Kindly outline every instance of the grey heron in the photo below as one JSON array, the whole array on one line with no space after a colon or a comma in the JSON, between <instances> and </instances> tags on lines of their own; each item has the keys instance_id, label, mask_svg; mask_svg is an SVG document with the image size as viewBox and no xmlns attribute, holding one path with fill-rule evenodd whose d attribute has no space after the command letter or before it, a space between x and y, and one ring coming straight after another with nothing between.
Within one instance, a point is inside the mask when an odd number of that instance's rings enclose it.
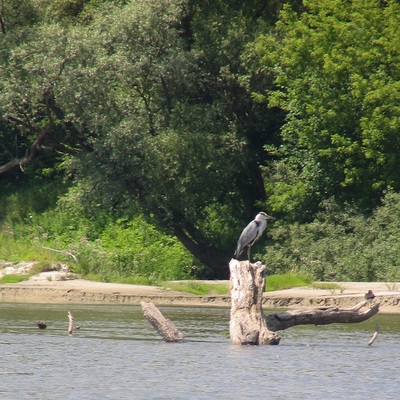
<instances>
[{"instance_id":1,"label":"grey heron","mask_svg":"<svg viewBox=\"0 0 400 400\"><path fill-rule=\"evenodd\" d=\"M234 258L238 259L245 247L247 247L247 256L250 263L250 249L253 244L260 238L267 225L268 220L272 221L276 219L269 215L264 212L259 212L254 220L249 223L244 229L241 234L237 243L237 246L234 254Z\"/></svg>"}]
</instances>

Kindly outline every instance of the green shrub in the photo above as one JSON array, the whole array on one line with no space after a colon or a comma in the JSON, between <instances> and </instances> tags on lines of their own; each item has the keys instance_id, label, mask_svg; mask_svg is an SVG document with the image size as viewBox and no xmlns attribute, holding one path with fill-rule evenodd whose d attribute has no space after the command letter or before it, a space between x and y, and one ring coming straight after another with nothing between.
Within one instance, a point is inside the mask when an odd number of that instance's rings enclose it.
<instances>
[{"instance_id":1,"label":"green shrub","mask_svg":"<svg viewBox=\"0 0 400 400\"><path fill-rule=\"evenodd\" d=\"M1 229L0 240L0 258L12 261L30 260L45 261L65 261L72 264L74 271L92 279L107 281L131 281L146 283L155 283L162 280L181 279L191 279L201 273L201 269L194 266L194 258L181 244L177 239L157 230L155 226L139 215L129 220L128 218L115 220L112 215L104 212L89 216L81 210L72 188L67 196L50 206L44 211L36 212L31 208L22 212L22 205L18 194L0 197L2 202L9 212L0 222ZM9 217L13 209L16 217Z\"/></svg>"},{"instance_id":2,"label":"green shrub","mask_svg":"<svg viewBox=\"0 0 400 400\"><path fill-rule=\"evenodd\" d=\"M229 290L229 284L225 284L217 283L218 284L210 283L206 283L201 281L191 280L193 281L171 282L164 282L162 285L163 287L177 291L182 291L199 295L224 295L228 294Z\"/></svg>"},{"instance_id":3,"label":"green shrub","mask_svg":"<svg viewBox=\"0 0 400 400\"><path fill-rule=\"evenodd\" d=\"M2 207L0 222L0 259L12 261L34 260L49 264L60 261L69 263L76 272L92 279L107 281L157 283L161 281L194 279L202 276L203 270L177 239L158 230L155 224L140 215L116 220L111 213L104 212L89 216L75 205L72 190L68 201L48 202L48 208L42 211L23 189L22 195L2 193L0 200ZM320 281L400 281L400 194L388 191L381 205L369 216L349 206L338 206L333 200L325 203L325 208L312 222L300 224L278 220L271 225L257 248L266 243L265 253L255 254L251 258L261 260L272 274L294 274ZM212 212L204 224L210 235L217 230L212 224ZM22 199L27 199L29 207L24 207ZM266 289L272 289L270 276ZM39 197L44 195L41 191L33 190Z\"/></svg>"},{"instance_id":4,"label":"green shrub","mask_svg":"<svg viewBox=\"0 0 400 400\"><path fill-rule=\"evenodd\" d=\"M101 248L107 255L108 261L112 266L113 271L120 277L127 277L132 275L139 276L153 277L159 280L186 279L195 276L196 271L193 267L194 259L181 244L174 238L164 234L156 230L155 226L148 223L141 217L139 216L130 221L126 220L120 220L113 224L109 224L104 230L99 238L99 244Z\"/></svg>"},{"instance_id":5,"label":"green shrub","mask_svg":"<svg viewBox=\"0 0 400 400\"><path fill-rule=\"evenodd\" d=\"M272 239L268 245L262 259L272 273L280 273L291 272L311 275L315 280L328 281L400 281L400 243L398 239L400 235L400 194L389 191L386 196L382 205L375 210L370 216L366 216L349 206L340 208L333 201L325 203L325 212L321 213L311 223L297 224L287 224L277 221L269 230L269 234Z\"/></svg>"}]
</instances>

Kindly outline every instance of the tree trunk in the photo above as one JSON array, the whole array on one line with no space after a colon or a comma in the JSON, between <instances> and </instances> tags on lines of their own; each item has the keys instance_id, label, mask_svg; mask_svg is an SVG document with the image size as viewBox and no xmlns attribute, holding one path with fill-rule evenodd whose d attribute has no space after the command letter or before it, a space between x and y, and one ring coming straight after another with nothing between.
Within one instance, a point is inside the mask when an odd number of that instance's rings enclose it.
<instances>
[{"instance_id":1,"label":"tree trunk","mask_svg":"<svg viewBox=\"0 0 400 400\"><path fill-rule=\"evenodd\" d=\"M29 163L33 160L36 155L41 144L51 132L51 128L48 124L42 131L38 133L36 138L30 146L29 150L26 153L24 157L20 158L16 157L12 159L7 163L0 165L0 174L7 172L12 169L19 166L23 172L23 166ZM13 120L15 122L19 122L19 120L12 117L8 117L9 120ZM11 154L12 153L6 150L7 153ZM3 145L1 147L5 148Z\"/></svg>"},{"instance_id":2,"label":"tree trunk","mask_svg":"<svg viewBox=\"0 0 400 400\"><path fill-rule=\"evenodd\" d=\"M269 330L266 322L266 318L262 309L262 301L265 284L265 267L260 263L252 264L248 261L240 261L232 259L229 265L231 275L230 279L231 295L230 336L232 344L250 344L254 345L265 344L279 344L280 338L276 333Z\"/></svg>"},{"instance_id":3,"label":"tree trunk","mask_svg":"<svg viewBox=\"0 0 400 400\"><path fill-rule=\"evenodd\" d=\"M196 241L191 238L181 227L176 225L174 228L174 234L187 250L193 254L200 262L208 266L211 270L210 274L206 277L209 279L226 279L228 275L226 266L229 261L230 256L221 255L221 252L217 249L204 243L199 243L200 241Z\"/></svg>"},{"instance_id":4,"label":"tree trunk","mask_svg":"<svg viewBox=\"0 0 400 400\"><path fill-rule=\"evenodd\" d=\"M262 302L265 285L265 266L259 262L252 264L247 261L240 261L232 259L229 265L231 275L230 279L231 293L231 307L230 336L232 344L279 344L280 338L275 332L294 326L302 324L311 324L318 325L336 323L353 323L365 321L379 312L379 303L375 304L371 301L363 301L349 309L340 309L335 307L290 311L272 314L265 316L262 309ZM361 311L364 306L368 306L367 310Z\"/></svg>"}]
</instances>

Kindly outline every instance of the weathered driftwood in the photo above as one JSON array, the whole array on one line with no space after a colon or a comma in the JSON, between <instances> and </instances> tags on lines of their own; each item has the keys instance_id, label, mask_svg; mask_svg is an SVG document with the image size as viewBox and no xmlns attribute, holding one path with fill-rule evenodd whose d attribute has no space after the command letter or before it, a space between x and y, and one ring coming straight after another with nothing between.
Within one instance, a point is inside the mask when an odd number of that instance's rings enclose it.
<instances>
[{"instance_id":1,"label":"weathered driftwood","mask_svg":"<svg viewBox=\"0 0 400 400\"><path fill-rule=\"evenodd\" d=\"M380 324L377 324L374 332L371 338L368 343L368 346L371 346L376 339L378 335L380 327Z\"/></svg>"},{"instance_id":2,"label":"weathered driftwood","mask_svg":"<svg viewBox=\"0 0 400 400\"><path fill-rule=\"evenodd\" d=\"M379 311L379 303L373 305L365 311L360 311L363 306L373 304L368 301L363 301L350 309L342 309L333 307L291 311L270 314L266 316L262 309L262 300L265 284L265 267L259 262L251 265L248 261L240 261L232 259L229 266L231 274L230 280L232 305L231 306L230 335L232 344L278 344L280 339L276 332L296 325L307 324L321 325L335 323L352 323L359 322L369 319Z\"/></svg>"},{"instance_id":3,"label":"weathered driftwood","mask_svg":"<svg viewBox=\"0 0 400 400\"><path fill-rule=\"evenodd\" d=\"M143 302L142 300L141 304L144 315L148 321L158 332L165 342L184 342L184 336L175 326L169 319L165 318L155 305L152 303Z\"/></svg>"},{"instance_id":4,"label":"weathered driftwood","mask_svg":"<svg viewBox=\"0 0 400 400\"><path fill-rule=\"evenodd\" d=\"M73 330L74 326L74 318L70 311L68 311L69 324L68 331L69 335L72 335Z\"/></svg>"},{"instance_id":5,"label":"weathered driftwood","mask_svg":"<svg viewBox=\"0 0 400 400\"><path fill-rule=\"evenodd\" d=\"M266 318L266 323L269 329L276 331L283 330L298 325L310 324L317 325L323 325L335 323L356 323L364 321L370 318L379 311L379 303L375 304L370 308L369 308L364 311L360 311L363 306L367 305L368 301L362 301L352 308L350 309L341 309L337 307L320 308L307 310L300 310L269 314Z\"/></svg>"},{"instance_id":6,"label":"weathered driftwood","mask_svg":"<svg viewBox=\"0 0 400 400\"><path fill-rule=\"evenodd\" d=\"M230 323L230 337L232 344L251 344L255 345L264 344L278 344L281 338L274 332L268 329L265 316L262 309L262 300L265 284L265 267L261 263L251 264L247 261L242 262L232 259L229 265L230 271L231 304Z\"/></svg>"},{"instance_id":7,"label":"weathered driftwood","mask_svg":"<svg viewBox=\"0 0 400 400\"><path fill-rule=\"evenodd\" d=\"M240 261L232 259L229 265L230 271L231 306L230 323L230 339L233 344L249 344L253 345L268 344L279 344L280 338L276 332L298 325L307 324L319 325L337 323L354 323L364 321L370 318L379 311L379 303L374 304L370 301L365 300L349 309L341 309L337 307L330 307L272 313L266 316L262 309L263 294L265 286L265 266L259 262L252 264L247 261ZM142 309L146 318L166 342L184 342L184 337L170 320L166 319L153 303L141 302ZM361 310L364 306L368 306L365 312ZM374 341L378 332L369 343Z\"/></svg>"}]
</instances>

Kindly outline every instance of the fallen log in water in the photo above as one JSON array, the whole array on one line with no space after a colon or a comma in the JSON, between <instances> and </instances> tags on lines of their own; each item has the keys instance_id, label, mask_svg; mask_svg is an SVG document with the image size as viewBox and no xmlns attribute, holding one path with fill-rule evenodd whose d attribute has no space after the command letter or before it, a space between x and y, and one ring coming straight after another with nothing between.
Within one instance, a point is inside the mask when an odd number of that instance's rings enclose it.
<instances>
[{"instance_id":1,"label":"fallen log in water","mask_svg":"<svg viewBox=\"0 0 400 400\"><path fill-rule=\"evenodd\" d=\"M158 332L165 342L184 342L184 336L175 326L169 319L165 318L155 305L152 303L147 303L142 301L141 304L144 315L148 321Z\"/></svg>"}]
</instances>

